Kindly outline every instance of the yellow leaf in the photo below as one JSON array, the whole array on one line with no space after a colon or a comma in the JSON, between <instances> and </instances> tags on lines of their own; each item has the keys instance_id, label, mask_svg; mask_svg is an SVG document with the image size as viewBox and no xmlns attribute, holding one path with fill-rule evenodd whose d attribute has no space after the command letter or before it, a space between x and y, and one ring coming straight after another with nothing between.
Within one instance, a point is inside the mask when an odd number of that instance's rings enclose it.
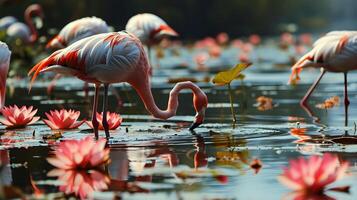
<instances>
[{"instance_id":1,"label":"yellow leaf","mask_svg":"<svg viewBox=\"0 0 357 200\"><path fill-rule=\"evenodd\" d=\"M242 63L238 64L230 70L217 73L213 79L212 82L217 85L224 85L229 84L235 79L243 79L241 78L245 77L240 75L242 71L249 67L252 64L250 63Z\"/></svg>"}]
</instances>

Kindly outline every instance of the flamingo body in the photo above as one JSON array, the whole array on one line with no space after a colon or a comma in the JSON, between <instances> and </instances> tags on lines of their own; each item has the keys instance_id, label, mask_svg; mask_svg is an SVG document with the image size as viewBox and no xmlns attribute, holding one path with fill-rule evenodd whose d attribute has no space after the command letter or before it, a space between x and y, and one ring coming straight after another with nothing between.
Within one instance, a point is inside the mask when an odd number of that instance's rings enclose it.
<instances>
[{"instance_id":1,"label":"flamingo body","mask_svg":"<svg viewBox=\"0 0 357 200\"><path fill-rule=\"evenodd\" d=\"M6 16L0 19L0 30L6 30L9 26L18 21L15 17L11 16Z\"/></svg>"},{"instance_id":2,"label":"flamingo body","mask_svg":"<svg viewBox=\"0 0 357 200\"><path fill-rule=\"evenodd\" d=\"M66 48L54 52L49 58L42 61L31 70L35 72L34 79L39 71L53 71L64 74L74 75L83 80L92 83L108 83L127 82L130 75L140 69L136 69L140 67L141 71L145 72L149 70L149 66L145 64L141 66L138 65L139 60L146 60L145 56L142 52L140 42L135 37L123 32L116 33L106 33L88 37L74 43Z\"/></svg>"},{"instance_id":3,"label":"flamingo body","mask_svg":"<svg viewBox=\"0 0 357 200\"><path fill-rule=\"evenodd\" d=\"M146 45L149 45L159 41L165 36L176 36L178 35L164 20L157 16L153 14L148 13L144 13L142 14L138 14L134 16L129 19L126 25L126 31L127 31L133 34L140 39L141 42Z\"/></svg>"},{"instance_id":4,"label":"flamingo body","mask_svg":"<svg viewBox=\"0 0 357 200\"><path fill-rule=\"evenodd\" d=\"M6 88L6 82L9 66L10 59L11 53L7 45L4 43L0 41L0 108L2 108L3 107L5 102Z\"/></svg>"},{"instance_id":5,"label":"flamingo body","mask_svg":"<svg viewBox=\"0 0 357 200\"><path fill-rule=\"evenodd\" d=\"M28 26L25 24L21 22L17 22L9 26L9 27L6 32L7 36L14 39L19 39L24 42L27 43L31 42L30 41L31 36L31 32Z\"/></svg>"},{"instance_id":6,"label":"flamingo body","mask_svg":"<svg viewBox=\"0 0 357 200\"><path fill-rule=\"evenodd\" d=\"M95 17L86 17L71 22L64 27L57 36L56 36L51 40L49 42L46 47L49 48L57 48L55 49L63 48L67 46L72 44L77 41L90 36L102 33L106 33L109 32L109 28L105 21L99 18Z\"/></svg>"},{"instance_id":7,"label":"flamingo body","mask_svg":"<svg viewBox=\"0 0 357 200\"><path fill-rule=\"evenodd\" d=\"M132 85L139 95L144 103L146 108L154 117L162 119L167 119L175 115L178 105L178 95L180 90L185 89L189 89L193 91L193 102L196 113L194 124L190 127L193 129L203 122L208 102L207 97L203 91L197 86L190 82L183 82L176 85L170 93L168 105L166 110L161 110L156 106L155 101L151 92L150 79L150 67L143 47L139 39L130 33L122 32L116 32L112 33L105 33L96 35L82 39L65 48L55 52L47 58L41 61L30 70L29 74L33 74L31 84L40 72L51 71L59 73L73 75L87 82L95 83L96 88L92 116L92 122L96 138L98 138L98 123L95 116L97 110L99 85L104 84L103 117L103 124L107 138L109 135L106 119L106 109L108 90L108 85L114 83L127 82Z\"/></svg>"}]
</instances>

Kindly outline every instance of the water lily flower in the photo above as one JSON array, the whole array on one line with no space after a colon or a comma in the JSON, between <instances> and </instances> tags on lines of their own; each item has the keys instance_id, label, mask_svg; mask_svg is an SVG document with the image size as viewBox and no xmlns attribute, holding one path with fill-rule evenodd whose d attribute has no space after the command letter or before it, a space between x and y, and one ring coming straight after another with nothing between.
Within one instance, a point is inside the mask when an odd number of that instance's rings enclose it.
<instances>
[{"instance_id":1,"label":"water lily flower","mask_svg":"<svg viewBox=\"0 0 357 200\"><path fill-rule=\"evenodd\" d=\"M71 110L60 109L62 110L51 110L50 113L45 113L48 119L43 119L43 120L52 130L63 129L75 129L82 125L85 121L86 120L83 120L79 122L77 122L77 120L80 115L80 111Z\"/></svg>"},{"instance_id":2,"label":"water lily flower","mask_svg":"<svg viewBox=\"0 0 357 200\"><path fill-rule=\"evenodd\" d=\"M48 176L53 177L58 177L58 181L62 183L58 189L68 195L73 194L81 199L92 199L92 195L94 191L100 191L108 189L108 184L109 186L110 181L109 177L104 174L100 171L96 170L88 170L90 171L82 170L74 170L56 169L52 169L48 174Z\"/></svg>"},{"instance_id":3,"label":"water lily flower","mask_svg":"<svg viewBox=\"0 0 357 200\"><path fill-rule=\"evenodd\" d=\"M114 130L118 128L121 124L123 119L122 118L119 114L115 113L107 112L107 121L109 126L109 130ZM96 115L98 123L99 123L99 130L104 130L104 128L102 122L103 117L102 114L98 113ZM87 125L93 128L93 126L91 122L90 121L86 121Z\"/></svg>"},{"instance_id":4,"label":"water lily flower","mask_svg":"<svg viewBox=\"0 0 357 200\"><path fill-rule=\"evenodd\" d=\"M91 169L99 167L105 163L109 162L109 149L105 148L106 140L104 139L99 139L96 143L93 139L89 136L85 138L80 140L68 140L61 142L55 152L55 156L53 157L47 158L47 161L54 166L61 169Z\"/></svg>"},{"instance_id":5,"label":"water lily flower","mask_svg":"<svg viewBox=\"0 0 357 200\"><path fill-rule=\"evenodd\" d=\"M326 186L340 179L344 176L346 171L348 167L348 163L339 161L337 156L327 153L322 156L312 156L308 159L301 157L295 160L290 161L290 168L285 168L283 174L279 177L279 181L286 186L291 189L297 192L307 194L323 194L326 188Z\"/></svg>"},{"instance_id":6,"label":"water lily flower","mask_svg":"<svg viewBox=\"0 0 357 200\"><path fill-rule=\"evenodd\" d=\"M4 119L0 119L0 122L6 126L6 128L22 128L26 126L34 123L40 119L40 117L35 117L35 115L37 111L37 109L33 110L33 106L28 106L30 107L23 106L20 108L16 105L12 106L7 106L9 107L4 106L1 110L2 115L6 118Z\"/></svg>"}]
</instances>

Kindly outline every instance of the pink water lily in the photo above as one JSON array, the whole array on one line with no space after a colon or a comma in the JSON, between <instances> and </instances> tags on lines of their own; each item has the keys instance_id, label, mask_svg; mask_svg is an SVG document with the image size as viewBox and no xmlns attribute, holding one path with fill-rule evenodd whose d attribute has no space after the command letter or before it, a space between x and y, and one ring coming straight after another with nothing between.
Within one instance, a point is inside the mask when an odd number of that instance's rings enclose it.
<instances>
[{"instance_id":1,"label":"pink water lily","mask_svg":"<svg viewBox=\"0 0 357 200\"><path fill-rule=\"evenodd\" d=\"M348 163L339 161L337 156L330 154L325 154L322 156L312 156L308 159L301 157L297 159L290 161L290 168L285 168L283 174L279 178L280 182L287 186L289 188L297 192L307 194L321 194L326 190L326 186L342 178L348 168Z\"/></svg>"},{"instance_id":2,"label":"pink water lily","mask_svg":"<svg viewBox=\"0 0 357 200\"><path fill-rule=\"evenodd\" d=\"M37 114L37 109L33 110L33 106L28 106L30 107L23 106L20 108L16 105L12 106L7 106L9 107L4 106L1 110L2 115L6 118L4 119L0 119L0 122L6 126L6 128L22 128L26 126L34 123L40 119L40 117L35 117L36 112Z\"/></svg>"},{"instance_id":3,"label":"pink water lily","mask_svg":"<svg viewBox=\"0 0 357 200\"><path fill-rule=\"evenodd\" d=\"M61 169L91 169L99 167L105 163L109 162L109 149L105 148L106 140L104 139L99 139L96 143L91 136L85 138L80 140L68 140L61 142L55 152L55 156L53 157L47 158L47 161L54 166Z\"/></svg>"},{"instance_id":4,"label":"pink water lily","mask_svg":"<svg viewBox=\"0 0 357 200\"><path fill-rule=\"evenodd\" d=\"M73 194L81 199L92 199L92 195L94 191L100 191L108 189L108 185L110 181L109 177L104 174L100 171L96 170L74 170L56 169L52 169L48 174L48 176L53 177L58 177L58 181L62 183L59 187L59 190L63 192L68 195L72 195Z\"/></svg>"},{"instance_id":5,"label":"pink water lily","mask_svg":"<svg viewBox=\"0 0 357 200\"><path fill-rule=\"evenodd\" d=\"M63 129L75 129L82 125L85 121L86 120L83 120L79 122L77 122L77 120L80 115L80 111L71 110L60 109L62 110L51 110L50 113L45 113L48 119L43 119L43 120L52 130Z\"/></svg>"},{"instance_id":6,"label":"pink water lily","mask_svg":"<svg viewBox=\"0 0 357 200\"><path fill-rule=\"evenodd\" d=\"M107 121L109 126L109 130L114 130L118 128L121 124L123 119L122 118L119 114L115 113L107 112ZM98 113L96 113L97 120L99 124L99 130L104 130L104 128L102 122L103 117L102 114ZM86 121L87 125L93 128L93 126L91 122L90 121Z\"/></svg>"}]
</instances>

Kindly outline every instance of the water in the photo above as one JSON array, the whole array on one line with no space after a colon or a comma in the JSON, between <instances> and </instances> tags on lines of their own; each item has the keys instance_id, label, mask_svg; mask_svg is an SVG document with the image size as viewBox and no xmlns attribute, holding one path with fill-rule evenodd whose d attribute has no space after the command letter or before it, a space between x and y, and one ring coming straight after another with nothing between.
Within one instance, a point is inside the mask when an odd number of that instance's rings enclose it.
<instances>
[{"instance_id":1,"label":"water","mask_svg":"<svg viewBox=\"0 0 357 200\"><path fill-rule=\"evenodd\" d=\"M278 182L277 178L282 172L282 168L288 165L288 161L301 155L305 156L330 152L335 153L342 159L350 162L349 176L335 184L338 186L351 185L351 194L328 192L329 196L338 199L355 199L357 195L356 142L354 122L356 121L357 85L355 72L349 75L349 95L351 103L349 110L349 126L344 128L344 103L330 110L322 110L315 108L314 104L322 102L329 97L337 95L343 100L343 75L330 73L326 76L310 100L310 104L315 116L319 117L319 123L314 123L313 119L300 107L298 102L318 74L318 70L307 70L302 74L303 82L294 88L285 84L289 75L288 68L270 72L261 69L257 64L247 71L247 79L242 83L237 81L233 84L235 108L238 122L233 129L229 103L228 92L225 87L217 87L209 83L198 83L208 95L209 101L205 123L193 133L187 129L193 119L192 94L184 91L180 96L180 105L176 116L167 121L156 120L148 115L137 95L129 86L120 84L114 86L110 92L109 110L119 112L124 118L124 122L118 130L111 132L112 137L109 142L111 150L110 156L111 162L105 171L110 177L109 190L102 192L98 191L93 194L96 199L111 199L115 197L125 199L245 199L253 200L264 199L280 199L291 192ZM59 191L60 182L47 174L54 168L45 160L52 152L54 147L41 138L51 132L41 121L22 130L7 131L2 127L1 161L6 164L1 173L1 183L19 188L25 196L41 198L68 197ZM47 96L44 82L39 81L29 96L24 80L13 83L15 87L15 95L7 99L7 104L32 105L39 109L39 116L50 109L71 108L81 111L81 119L90 117L91 100L93 93L91 89L86 99L81 82L68 78L61 79L51 96ZM165 108L168 94L173 85L165 83L167 74L174 78L188 76L203 77L208 74L191 73L177 68L174 74L171 70L162 70L153 81L153 93L159 108ZM254 106L256 98L262 95L273 98L274 106L272 110L260 111ZM61 140L84 137L92 134L88 126L83 125L79 130L65 131ZM254 157L260 159L264 165L258 173L249 166ZM298 126L305 129L305 135L310 136L304 140L291 134ZM115 92L119 93L124 104L119 107ZM346 140L346 132L349 136Z\"/></svg>"}]
</instances>

